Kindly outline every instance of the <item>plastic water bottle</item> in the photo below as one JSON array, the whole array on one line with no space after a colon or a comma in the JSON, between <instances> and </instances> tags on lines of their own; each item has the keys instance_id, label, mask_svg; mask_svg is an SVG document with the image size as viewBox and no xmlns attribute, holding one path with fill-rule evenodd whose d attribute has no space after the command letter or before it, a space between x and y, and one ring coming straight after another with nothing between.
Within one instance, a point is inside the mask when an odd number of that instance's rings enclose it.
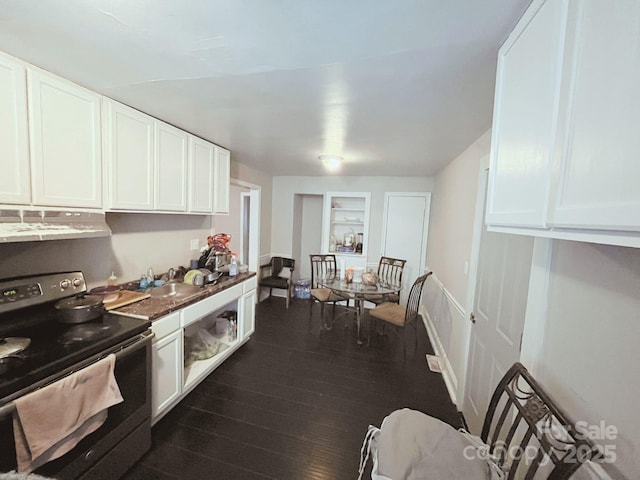
<instances>
[{"instance_id":1,"label":"plastic water bottle","mask_svg":"<svg viewBox=\"0 0 640 480\"><path fill-rule=\"evenodd\" d=\"M237 258L235 254L232 254L230 267L229 270L229 275L232 276L236 276L237 274Z\"/></svg>"}]
</instances>

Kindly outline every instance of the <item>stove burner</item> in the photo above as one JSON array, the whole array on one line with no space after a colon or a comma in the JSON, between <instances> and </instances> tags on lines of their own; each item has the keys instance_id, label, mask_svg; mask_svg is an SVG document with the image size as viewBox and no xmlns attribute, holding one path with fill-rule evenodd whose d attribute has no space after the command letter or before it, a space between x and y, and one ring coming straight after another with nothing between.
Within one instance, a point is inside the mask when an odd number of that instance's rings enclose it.
<instances>
[{"instance_id":1,"label":"stove burner","mask_svg":"<svg viewBox=\"0 0 640 480\"><path fill-rule=\"evenodd\" d=\"M18 353L26 349L30 345L31 341L29 338L21 337L7 337L3 338L0 338L0 358L1 358Z\"/></svg>"},{"instance_id":2,"label":"stove burner","mask_svg":"<svg viewBox=\"0 0 640 480\"><path fill-rule=\"evenodd\" d=\"M80 324L71 327L63 334L58 339L59 342L65 345L93 340L97 340L108 337L113 329L115 325L95 324Z\"/></svg>"}]
</instances>

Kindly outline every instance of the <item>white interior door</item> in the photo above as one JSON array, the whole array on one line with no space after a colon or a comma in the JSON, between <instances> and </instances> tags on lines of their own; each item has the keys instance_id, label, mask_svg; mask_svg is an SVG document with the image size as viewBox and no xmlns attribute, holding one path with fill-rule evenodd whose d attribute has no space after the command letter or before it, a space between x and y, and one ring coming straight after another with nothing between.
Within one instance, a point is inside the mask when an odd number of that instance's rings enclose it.
<instances>
[{"instance_id":1,"label":"white interior door","mask_svg":"<svg viewBox=\"0 0 640 480\"><path fill-rule=\"evenodd\" d=\"M383 225L382 256L407 260L403 274L403 289L401 295L401 303L405 302L413 282L424 271L428 231L428 223L430 204L430 193L386 193Z\"/></svg>"},{"instance_id":2,"label":"white interior door","mask_svg":"<svg viewBox=\"0 0 640 480\"><path fill-rule=\"evenodd\" d=\"M483 207L480 219L481 229L472 317L474 322L471 331L463 412L471 432L479 435L492 392L500 379L509 367L520 358L521 342L525 316L533 247L533 237L488 232L482 220L485 212ZM485 181L481 182L486 193L486 171L484 171Z\"/></svg>"}]
</instances>

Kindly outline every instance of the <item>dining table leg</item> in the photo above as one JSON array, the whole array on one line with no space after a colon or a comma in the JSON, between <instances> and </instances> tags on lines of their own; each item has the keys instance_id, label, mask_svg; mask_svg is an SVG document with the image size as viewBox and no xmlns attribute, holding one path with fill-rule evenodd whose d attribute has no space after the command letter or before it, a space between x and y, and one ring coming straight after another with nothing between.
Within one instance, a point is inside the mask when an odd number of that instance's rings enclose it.
<instances>
[{"instance_id":1,"label":"dining table leg","mask_svg":"<svg viewBox=\"0 0 640 480\"><path fill-rule=\"evenodd\" d=\"M363 316L364 304L364 300L356 298L355 300L356 306L357 328L357 344L361 346L364 342L361 336L362 320Z\"/></svg>"}]
</instances>

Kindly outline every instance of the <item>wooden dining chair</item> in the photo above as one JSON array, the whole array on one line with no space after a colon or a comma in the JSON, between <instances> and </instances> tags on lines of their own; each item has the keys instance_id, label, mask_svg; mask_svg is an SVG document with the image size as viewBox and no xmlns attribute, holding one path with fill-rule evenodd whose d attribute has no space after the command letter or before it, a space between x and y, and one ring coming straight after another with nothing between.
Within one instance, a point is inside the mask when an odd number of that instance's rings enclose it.
<instances>
[{"instance_id":1,"label":"wooden dining chair","mask_svg":"<svg viewBox=\"0 0 640 480\"><path fill-rule=\"evenodd\" d=\"M330 289L322 287L318 284L318 280L326 277L338 275L336 258L334 254L310 254L311 270L311 282L309 319L311 322L312 316L313 306L316 301L321 304L321 322L324 322L324 307L326 303L333 303L333 318L335 318L335 307L337 302L349 301L349 299L339 295Z\"/></svg>"},{"instance_id":2,"label":"wooden dining chair","mask_svg":"<svg viewBox=\"0 0 640 480\"><path fill-rule=\"evenodd\" d=\"M271 258L268 264L260 266L260 278L258 284L260 288L269 288L269 298L272 293L272 289L282 289L286 290L286 308L289 308L292 294L292 276L295 269L295 260L293 259L276 256ZM283 269L288 269L288 275L283 275Z\"/></svg>"},{"instance_id":3,"label":"wooden dining chair","mask_svg":"<svg viewBox=\"0 0 640 480\"><path fill-rule=\"evenodd\" d=\"M417 333L419 314L419 308L423 287L426 280L433 272L430 272L417 278L412 286L406 306L390 302L385 302L373 309L369 310L369 315L374 318L381 320L392 327L392 331L402 337L403 351L403 359L406 359L406 341L407 329L410 325L415 331L415 344L414 351L417 351Z\"/></svg>"},{"instance_id":4,"label":"wooden dining chair","mask_svg":"<svg viewBox=\"0 0 640 480\"><path fill-rule=\"evenodd\" d=\"M401 286L403 270L406 263L406 260L382 256L379 261L377 273L378 281L388 284ZM396 293L384 295L378 294L373 294L365 295L364 299L377 305L387 302L399 304L400 300L400 289L396 295Z\"/></svg>"}]
</instances>

